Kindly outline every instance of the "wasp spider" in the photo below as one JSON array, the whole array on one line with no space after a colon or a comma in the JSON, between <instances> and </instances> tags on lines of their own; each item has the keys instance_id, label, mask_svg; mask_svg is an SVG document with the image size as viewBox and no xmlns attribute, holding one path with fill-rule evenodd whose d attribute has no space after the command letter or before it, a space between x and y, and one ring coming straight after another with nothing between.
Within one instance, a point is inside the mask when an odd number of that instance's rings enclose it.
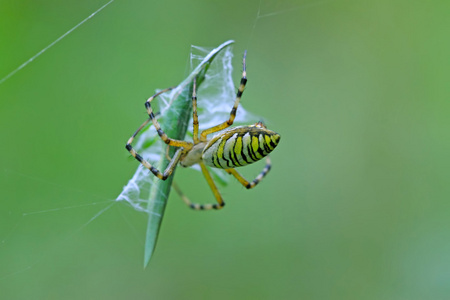
<instances>
[{"instance_id":1,"label":"wasp spider","mask_svg":"<svg viewBox=\"0 0 450 300\"><path fill-rule=\"evenodd\" d=\"M208 184L212 190L217 202L216 204L194 204L185 196L181 192L175 184L173 186L180 196L191 208L198 210L221 209L225 204L206 166L223 169L228 173L234 176L242 185L248 189L255 187L270 170L271 164L268 155L279 143L280 135L273 131L269 130L260 122L253 125L235 127L219 133L211 139L206 138L209 135L224 130L233 124L238 106L247 81L246 74L246 51L243 60L243 72L236 98L228 120L213 127L204 130L199 134L199 127L197 110L196 83L195 78L193 84L192 102L193 110L193 142L170 139L161 128L152 110L151 105L152 100L159 95L172 89L170 88L163 90L149 98L145 104L149 117L137 130L127 142L126 149L145 167L161 180L166 180L172 173L178 162L183 167L188 167L195 164L199 164ZM134 150L131 144L141 129L147 125L151 120L162 140L168 145L178 148L166 169L162 172L154 167ZM247 181L235 168L247 165L255 162L266 157L266 165L260 174L252 181Z\"/></svg>"}]
</instances>

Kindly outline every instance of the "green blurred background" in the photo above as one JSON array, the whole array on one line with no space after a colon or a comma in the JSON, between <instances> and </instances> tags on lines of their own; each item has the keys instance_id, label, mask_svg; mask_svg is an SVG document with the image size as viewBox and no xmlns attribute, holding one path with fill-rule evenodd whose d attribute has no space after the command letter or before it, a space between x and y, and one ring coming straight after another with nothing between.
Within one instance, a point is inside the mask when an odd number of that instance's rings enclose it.
<instances>
[{"instance_id":1,"label":"green blurred background","mask_svg":"<svg viewBox=\"0 0 450 300\"><path fill-rule=\"evenodd\" d=\"M450 76L449 1L165 1L116 1L0 86L1 185L0 220L0 298L4 299L448 299L450 294L449 80ZM237 183L222 189L228 207L220 212L191 212L173 192L168 204L155 254L147 269L142 269L146 216L119 202L106 210L138 167L123 148L127 138L145 118L144 101L156 90L179 83L186 74L190 44L212 47L234 38L234 78L238 83L243 50L248 49L248 86L242 101L248 110L264 117L268 126L282 135L281 143L272 156L273 170L257 189L247 191ZM0 0L0 77L3 77L104 4L106 0L48 1ZM209 203L213 197L200 173L179 169L175 177L190 198ZM246 176L256 175L261 165L247 170Z\"/></svg>"}]
</instances>

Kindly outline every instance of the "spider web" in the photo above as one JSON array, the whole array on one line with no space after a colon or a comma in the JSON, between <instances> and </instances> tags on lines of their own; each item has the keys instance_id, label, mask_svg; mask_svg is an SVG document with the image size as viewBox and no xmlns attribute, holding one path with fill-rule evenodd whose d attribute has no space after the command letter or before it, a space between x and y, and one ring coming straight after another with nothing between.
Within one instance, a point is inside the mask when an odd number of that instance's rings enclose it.
<instances>
[{"instance_id":1,"label":"spider web","mask_svg":"<svg viewBox=\"0 0 450 300\"><path fill-rule=\"evenodd\" d=\"M232 76L233 69L232 64L233 53L231 47L227 47L216 56L209 68L204 80L197 91L199 122L199 129L203 130L223 122L224 120L228 119L236 96L236 90ZM158 214L148 209L148 203L153 186L153 181L154 177L148 169L139 164L135 173L125 186L115 201L124 201L131 205L135 210L153 214ZM136 138L134 143L134 147L138 153L151 163L158 161L164 153L165 146L150 122L150 125L146 126ZM174 89L169 92L162 94L157 98L159 109L158 120L163 128L165 128L164 119L169 111L173 108L172 103L173 99L177 98L178 89ZM214 48L208 48L196 46L191 46L191 50L189 59L190 71L200 64L206 56ZM256 119L256 117L248 112L240 104L234 124L244 123L248 123L250 119ZM212 174L216 181L224 185L228 183L229 176L221 170L211 169ZM186 135L186 140L192 140L192 133L193 129L191 116L189 123L188 131ZM191 167L200 171L199 165Z\"/></svg>"}]
</instances>

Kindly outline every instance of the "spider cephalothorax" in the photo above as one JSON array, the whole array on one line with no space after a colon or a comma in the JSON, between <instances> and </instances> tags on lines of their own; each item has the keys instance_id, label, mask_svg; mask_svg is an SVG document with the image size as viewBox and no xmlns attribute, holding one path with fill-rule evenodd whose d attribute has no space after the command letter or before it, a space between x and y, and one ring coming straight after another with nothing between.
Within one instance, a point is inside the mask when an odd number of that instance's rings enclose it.
<instances>
[{"instance_id":1,"label":"spider cephalothorax","mask_svg":"<svg viewBox=\"0 0 450 300\"><path fill-rule=\"evenodd\" d=\"M193 142L182 141L169 138L161 128L151 108L151 101L159 95L172 89L168 88L150 97L145 104L149 117L138 129L127 142L126 148L135 158L160 179L165 180L170 176L178 163L185 168L199 163L205 177L215 196L218 203L205 205L192 203L174 186L176 190L184 200L191 208L201 210L222 208L225 204L206 166L223 169L228 173L232 175L244 186L249 189L257 185L269 171L271 166L268 155L279 143L280 135L268 129L260 122L253 125L235 127L227 130L233 123L235 118L237 109L247 81L246 74L245 54L244 52L243 65L243 72L236 99L228 120L220 124L202 131L199 137L199 129L197 109L196 80L194 79L192 98L193 112ZM160 138L168 145L178 148L166 169L163 173L154 167L134 150L131 143L142 128L146 126L151 120ZM262 172L251 182L247 181L235 168L248 165L259 160L266 157L266 165ZM207 135L217 133L213 138L208 139Z\"/></svg>"}]
</instances>

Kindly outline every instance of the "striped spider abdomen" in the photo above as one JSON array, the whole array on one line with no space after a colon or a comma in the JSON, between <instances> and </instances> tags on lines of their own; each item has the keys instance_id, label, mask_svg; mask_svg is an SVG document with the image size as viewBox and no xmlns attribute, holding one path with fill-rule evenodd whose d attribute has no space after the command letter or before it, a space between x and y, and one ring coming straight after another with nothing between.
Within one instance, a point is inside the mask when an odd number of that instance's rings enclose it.
<instances>
[{"instance_id":1,"label":"striped spider abdomen","mask_svg":"<svg viewBox=\"0 0 450 300\"><path fill-rule=\"evenodd\" d=\"M206 165L217 168L226 169L234 168L244 166L258 161L269 154L278 145L280 138L279 134L266 128L260 121L254 125L246 126L239 126L223 132L217 135L210 140L205 147L202 154L202 160Z\"/></svg>"}]
</instances>

